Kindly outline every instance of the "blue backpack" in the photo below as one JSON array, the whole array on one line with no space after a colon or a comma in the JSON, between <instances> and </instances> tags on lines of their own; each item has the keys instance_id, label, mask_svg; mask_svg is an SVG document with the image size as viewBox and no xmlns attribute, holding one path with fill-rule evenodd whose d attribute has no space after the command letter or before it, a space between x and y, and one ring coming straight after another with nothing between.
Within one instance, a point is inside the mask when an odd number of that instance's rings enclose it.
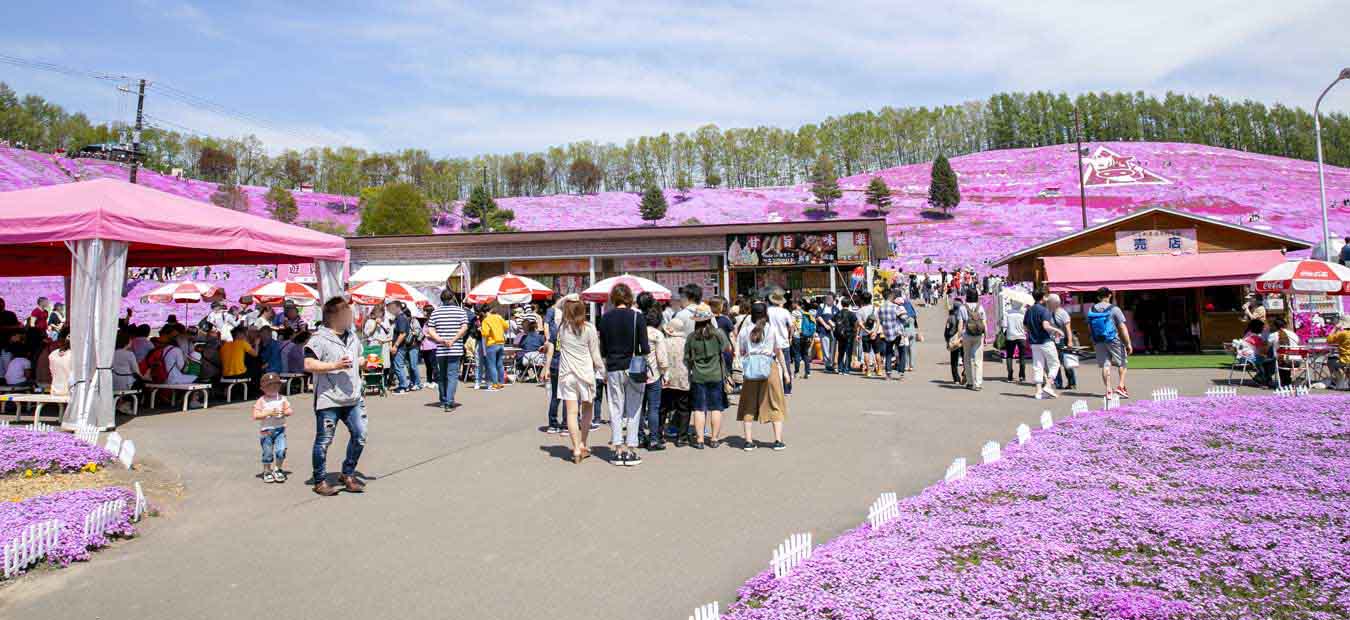
<instances>
[{"instance_id":1,"label":"blue backpack","mask_svg":"<svg viewBox=\"0 0 1350 620\"><path fill-rule=\"evenodd\" d=\"M1097 311L1091 308L1086 314L1093 342L1115 342L1119 336L1115 322L1112 315L1115 307L1109 304L1103 311Z\"/></svg>"},{"instance_id":2,"label":"blue backpack","mask_svg":"<svg viewBox=\"0 0 1350 620\"><path fill-rule=\"evenodd\" d=\"M800 332L803 337L814 337L816 330L816 325L814 320L811 315L803 312Z\"/></svg>"}]
</instances>

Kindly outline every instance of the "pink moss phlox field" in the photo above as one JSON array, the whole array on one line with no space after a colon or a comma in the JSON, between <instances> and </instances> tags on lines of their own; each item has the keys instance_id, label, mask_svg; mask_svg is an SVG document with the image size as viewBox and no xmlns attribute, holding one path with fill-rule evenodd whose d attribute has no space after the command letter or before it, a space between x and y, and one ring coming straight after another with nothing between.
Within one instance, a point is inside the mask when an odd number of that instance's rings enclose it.
<instances>
[{"instance_id":1,"label":"pink moss phlox field","mask_svg":"<svg viewBox=\"0 0 1350 620\"><path fill-rule=\"evenodd\" d=\"M965 480L935 485L901 503L901 516L873 531L865 524L819 547L813 557L779 581L766 571L743 584L726 620L874 620L988 618L1159 620L1215 620L1287 618L1328 619L1350 616L1350 396L1260 397L1220 400L1139 401L1110 412L1095 412L1060 422L1022 446L1010 443L997 463L972 467Z\"/></svg>"},{"instance_id":2,"label":"pink moss phlox field","mask_svg":"<svg viewBox=\"0 0 1350 620\"><path fill-rule=\"evenodd\" d=\"M30 524L53 519L61 521L64 525L60 533L57 548L47 557L52 564L66 566L75 561L84 561L90 559L90 549L106 546L111 538L134 536L135 530L130 520L134 509L134 493L122 486L58 492L13 503L0 503L0 548L21 533ZM115 517L106 533L92 535L86 540L83 535L84 518L103 502L126 499L126 509Z\"/></svg>"},{"instance_id":3,"label":"pink moss phlox field","mask_svg":"<svg viewBox=\"0 0 1350 620\"><path fill-rule=\"evenodd\" d=\"M71 434L62 432L50 432L40 433L18 427L0 428L0 475L21 474L27 470L53 472L73 472L91 463L105 465L113 461L113 455L101 446L91 446Z\"/></svg>"}]
</instances>

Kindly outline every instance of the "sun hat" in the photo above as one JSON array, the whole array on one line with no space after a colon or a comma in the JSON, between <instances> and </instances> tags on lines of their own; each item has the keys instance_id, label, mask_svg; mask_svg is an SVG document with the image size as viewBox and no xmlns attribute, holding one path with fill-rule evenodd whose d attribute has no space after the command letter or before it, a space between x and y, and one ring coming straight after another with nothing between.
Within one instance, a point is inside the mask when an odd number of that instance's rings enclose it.
<instances>
[{"instance_id":1,"label":"sun hat","mask_svg":"<svg viewBox=\"0 0 1350 620\"><path fill-rule=\"evenodd\" d=\"M786 303L786 299L783 291L779 289L774 289L771 293L769 297L769 301L776 305L782 305Z\"/></svg>"},{"instance_id":2,"label":"sun hat","mask_svg":"<svg viewBox=\"0 0 1350 620\"><path fill-rule=\"evenodd\" d=\"M692 308L692 318L695 323L713 320L713 314L710 307L704 303L700 303Z\"/></svg>"},{"instance_id":3,"label":"sun hat","mask_svg":"<svg viewBox=\"0 0 1350 620\"><path fill-rule=\"evenodd\" d=\"M578 293L570 293L562 296L562 301L568 302L577 301L581 301L580 297Z\"/></svg>"},{"instance_id":4,"label":"sun hat","mask_svg":"<svg viewBox=\"0 0 1350 620\"><path fill-rule=\"evenodd\" d=\"M260 380L260 384L263 388L269 385L281 385L282 381L278 374L270 372L263 375Z\"/></svg>"},{"instance_id":5,"label":"sun hat","mask_svg":"<svg viewBox=\"0 0 1350 620\"><path fill-rule=\"evenodd\" d=\"M671 336L680 335L684 334L685 328L685 323L683 319L678 317L674 317L663 325L663 330L666 335Z\"/></svg>"}]
</instances>

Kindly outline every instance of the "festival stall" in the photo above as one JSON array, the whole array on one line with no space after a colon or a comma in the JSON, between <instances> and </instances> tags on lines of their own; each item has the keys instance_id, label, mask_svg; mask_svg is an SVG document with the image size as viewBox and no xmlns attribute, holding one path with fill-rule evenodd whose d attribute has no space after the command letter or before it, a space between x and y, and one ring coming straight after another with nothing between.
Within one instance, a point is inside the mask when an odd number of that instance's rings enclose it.
<instances>
[{"instance_id":1,"label":"festival stall","mask_svg":"<svg viewBox=\"0 0 1350 620\"><path fill-rule=\"evenodd\" d=\"M1304 241L1160 207L1153 207L1036 245L995 261L993 267L1008 266L1009 282L1042 286L1071 300L1065 305L1081 318L1081 308L1094 301L1093 292L1104 285L1116 292L1115 304L1124 310L1136 350L1155 352L1187 352L1220 349L1224 343L1241 336L1246 324L1241 307L1256 276L1285 259L1286 252L1306 250L1312 245ZM1073 320L1080 341L1087 342L1086 320ZM1284 310L1271 307L1272 315Z\"/></svg>"},{"instance_id":2,"label":"festival stall","mask_svg":"<svg viewBox=\"0 0 1350 620\"><path fill-rule=\"evenodd\" d=\"M72 363L71 398L62 424L68 428L87 423L107 430L115 425L110 366L127 267L174 267L213 264L287 264L314 261L321 293L325 298L343 293L342 278L347 252L343 238L239 212L118 180L101 179L0 193L0 242L7 259L0 262L0 276L60 275L69 277Z\"/></svg>"}]
</instances>

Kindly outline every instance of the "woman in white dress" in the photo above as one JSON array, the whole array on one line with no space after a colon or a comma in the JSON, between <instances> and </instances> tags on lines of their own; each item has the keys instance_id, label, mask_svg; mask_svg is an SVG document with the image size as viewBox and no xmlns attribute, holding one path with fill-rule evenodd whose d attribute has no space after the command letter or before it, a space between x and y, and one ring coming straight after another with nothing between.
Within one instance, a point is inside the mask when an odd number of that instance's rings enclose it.
<instances>
[{"instance_id":1,"label":"woman in white dress","mask_svg":"<svg viewBox=\"0 0 1350 620\"><path fill-rule=\"evenodd\" d=\"M573 462L578 464L591 455L587 445L592 416L592 404L596 395L595 377L605 371L605 361L601 354L598 334L593 324L587 320L586 304L573 293L564 302L558 337L559 360L557 398L564 403L567 427L573 447Z\"/></svg>"}]
</instances>

